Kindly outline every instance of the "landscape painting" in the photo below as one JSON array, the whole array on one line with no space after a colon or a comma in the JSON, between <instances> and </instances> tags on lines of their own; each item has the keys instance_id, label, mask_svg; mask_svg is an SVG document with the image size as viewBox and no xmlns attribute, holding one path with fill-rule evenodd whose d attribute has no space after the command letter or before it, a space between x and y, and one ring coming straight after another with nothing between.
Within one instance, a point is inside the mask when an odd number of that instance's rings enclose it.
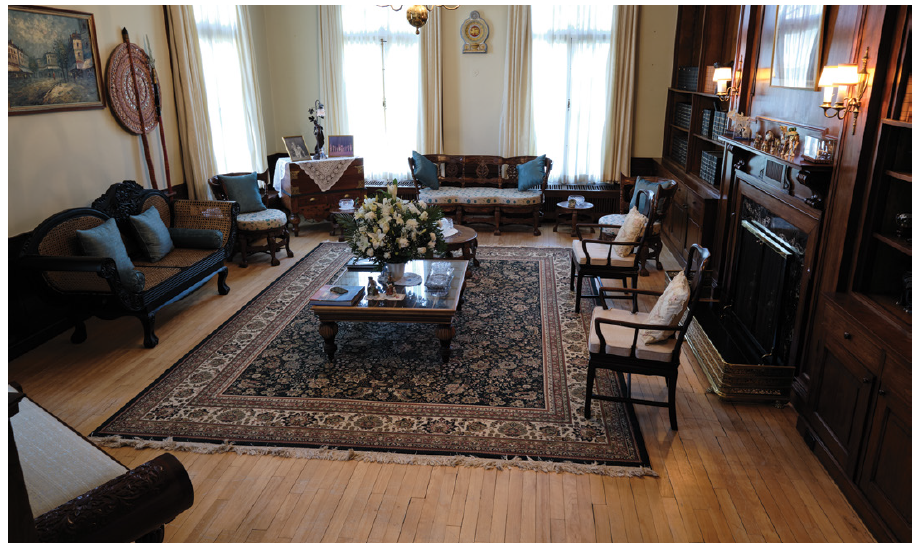
<instances>
[{"instance_id":1,"label":"landscape painting","mask_svg":"<svg viewBox=\"0 0 917 547\"><path fill-rule=\"evenodd\" d=\"M8 115L67 110L103 108L102 77L93 16L89 13L42 7L8 7Z\"/></svg>"}]
</instances>

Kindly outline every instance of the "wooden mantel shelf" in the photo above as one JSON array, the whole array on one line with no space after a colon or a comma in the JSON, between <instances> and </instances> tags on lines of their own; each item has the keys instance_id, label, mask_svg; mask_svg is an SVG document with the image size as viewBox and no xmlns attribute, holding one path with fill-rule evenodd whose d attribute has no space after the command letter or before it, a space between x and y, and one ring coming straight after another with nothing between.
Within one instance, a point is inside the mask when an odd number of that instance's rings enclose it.
<instances>
[{"instance_id":1,"label":"wooden mantel shelf","mask_svg":"<svg viewBox=\"0 0 917 547\"><path fill-rule=\"evenodd\" d=\"M794 169L808 171L812 172L817 171L831 171L833 168L833 163L817 163L806 161L799 156L793 160L786 160L777 156L767 153L752 146L752 141L740 141L722 134L719 138L723 142L728 146L733 146L765 157L771 161L777 162Z\"/></svg>"}]
</instances>

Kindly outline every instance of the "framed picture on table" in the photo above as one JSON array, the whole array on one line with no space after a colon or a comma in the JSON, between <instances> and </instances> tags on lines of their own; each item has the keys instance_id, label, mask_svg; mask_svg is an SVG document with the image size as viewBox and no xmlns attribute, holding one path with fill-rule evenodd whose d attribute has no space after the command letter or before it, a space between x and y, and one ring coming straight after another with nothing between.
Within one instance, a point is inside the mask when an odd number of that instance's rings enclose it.
<instances>
[{"instance_id":1,"label":"framed picture on table","mask_svg":"<svg viewBox=\"0 0 917 547\"><path fill-rule=\"evenodd\" d=\"M354 156L353 145L353 135L347 135L342 136L338 135L332 135L328 137L329 139L329 157L350 157Z\"/></svg>"},{"instance_id":2,"label":"framed picture on table","mask_svg":"<svg viewBox=\"0 0 917 547\"><path fill-rule=\"evenodd\" d=\"M288 136L283 138L285 147L293 162L310 160L311 158L302 136Z\"/></svg>"}]
</instances>

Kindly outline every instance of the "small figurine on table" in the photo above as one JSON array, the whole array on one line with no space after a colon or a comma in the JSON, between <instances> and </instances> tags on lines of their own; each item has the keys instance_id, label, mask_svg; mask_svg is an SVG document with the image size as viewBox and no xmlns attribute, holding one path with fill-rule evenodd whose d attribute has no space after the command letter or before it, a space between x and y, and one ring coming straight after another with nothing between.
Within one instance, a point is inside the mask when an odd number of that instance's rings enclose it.
<instances>
[{"instance_id":1,"label":"small figurine on table","mask_svg":"<svg viewBox=\"0 0 917 547\"><path fill-rule=\"evenodd\" d=\"M386 296L394 296L395 292L395 282L390 279L386 282L385 291Z\"/></svg>"},{"instance_id":2,"label":"small figurine on table","mask_svg":"<svg viewBox=\"0 0 917 547\"><path fill-rule=\"evenodd\" d=\"M784 159L789 160L793 159L796 155L798 151L800 140L798 132L795 127L790 127L786 134L786 140L784 154Z\"/></svg>"},{"instance_id":3,"label":"small figurine on table","mask_svg":"<svg viewBox=\"0 0 917 547\"><path fill-rule=\"evenodd\" d=\"M316 139L316 148L313 157L315 160L327 158L327 156L323 150L324 142L324 138L323 129L319 122L325 117L324 105L317 99L313 108L309 109L310 116L309 119L314 125L313 133Z\"/></svg>"},{"instance_id":4,"label":"small figurine on table","mask_svg":"<svg viewBox=\"0 0 917 547\"><path fill-rule=\"evenodd\" d=\"M374 277L369 277L366 289L366 293L368 297L376 297L380 294L377 286L373 278Z\"/></svg>"}]
</instances>

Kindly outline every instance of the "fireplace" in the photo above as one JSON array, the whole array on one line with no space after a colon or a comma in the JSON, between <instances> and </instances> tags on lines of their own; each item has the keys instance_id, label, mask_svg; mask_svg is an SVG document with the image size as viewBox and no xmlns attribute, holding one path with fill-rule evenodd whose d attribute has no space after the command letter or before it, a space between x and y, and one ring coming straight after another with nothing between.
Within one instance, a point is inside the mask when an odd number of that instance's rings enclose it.
<instances>
[{"instance_id":1,"label":"fireplace","mask_svg":"<svg viewBox=\"0 0 917 547\"><path fill-rule=\"evenodd\" d=\"M805 330L808 295L815 250L809 243L816 241L821 213L787 198L749 173L737 172L731 208L734 220L728 240L723 286L717 302L697 311L697 328L689 331L688 342L712 386L711 390L726 400L773 401L779 404L788 401L800 358L801 344L799 333Z\"/></svg>"}]
</instances>

